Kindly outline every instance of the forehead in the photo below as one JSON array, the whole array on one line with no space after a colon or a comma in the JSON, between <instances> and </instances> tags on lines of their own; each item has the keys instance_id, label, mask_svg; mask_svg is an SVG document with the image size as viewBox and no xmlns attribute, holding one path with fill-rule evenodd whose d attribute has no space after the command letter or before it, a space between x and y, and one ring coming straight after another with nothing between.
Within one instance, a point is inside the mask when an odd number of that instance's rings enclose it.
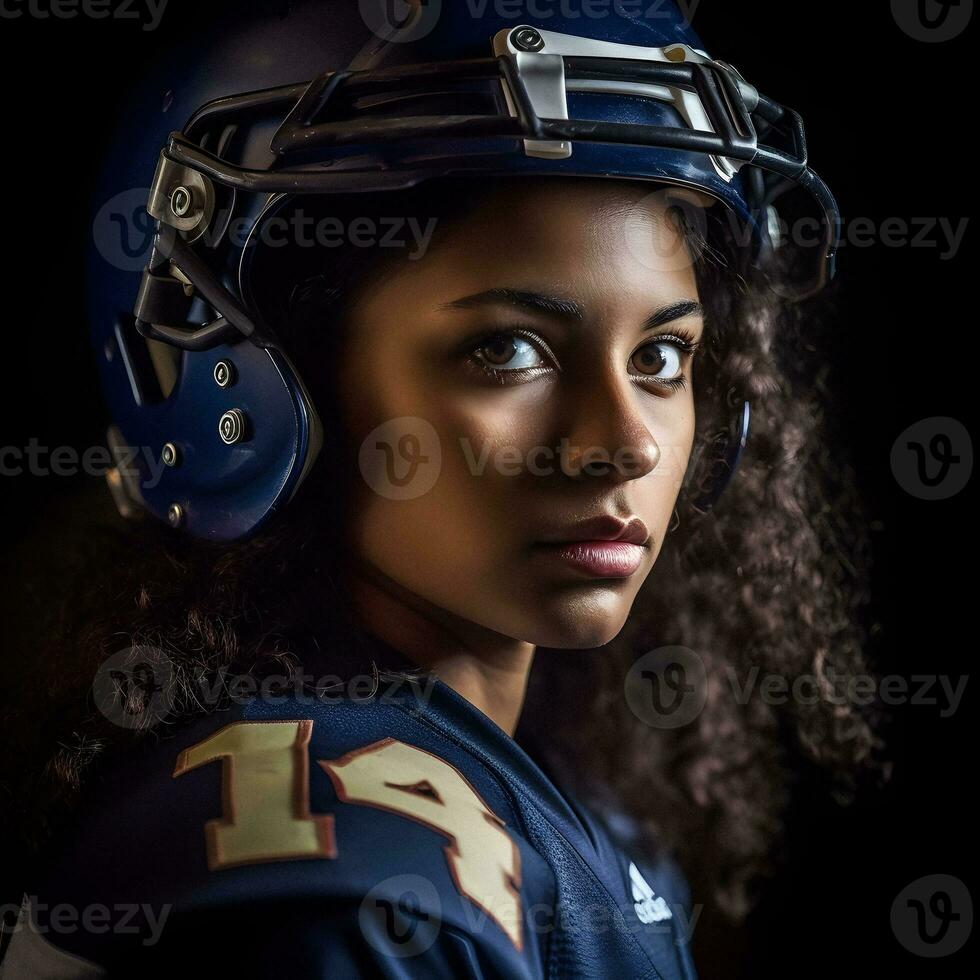
<instances>
[{"instance_id":1,"label":"forehead","mask_svg":"<svg viewBox=\"0 0 980 980\"><path fill-rule=\"evenodd\" d=\"M449 292L505 285L547 285L574 296L588 308L633 305L643 308L681 298L698 299L693 262L677 212L677 197L667 189L650 183L609 180L533 179L506 182L488 192L477 207L459 219L446 219L442 228L437 222L431 246L423 257L402 267L418 282ZM688 202L682 205L685 216L698 206Z\"/></svg>"}]
</instances>

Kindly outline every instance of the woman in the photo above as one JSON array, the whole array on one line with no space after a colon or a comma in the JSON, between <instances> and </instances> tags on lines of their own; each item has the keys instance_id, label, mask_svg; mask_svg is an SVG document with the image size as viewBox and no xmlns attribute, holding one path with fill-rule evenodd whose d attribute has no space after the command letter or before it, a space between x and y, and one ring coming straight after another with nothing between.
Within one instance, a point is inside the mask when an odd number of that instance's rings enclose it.
<instances>
[{"instance_id":1,"label":"woman","mask_svg":"<svg viewBox=\"0 0 980 980\"><path fill-rule=\"evenodd\" d=\"M306 395L323 423L323 448L288 507L239 544L196 542L148 523L136 558L128 530L107 613L86 616L86 633L54 645L49 673L64 685L37 720L38 696L23 692L35 722L10 728L29 756L48 753L40 808L52 829L23 820L39 858L22 876L35 931L22 920L3 968L12 977L32 962L57 963L77 976L165 974L189 963L258 976L695 976L690 944L697 915L681 867L737 918L777 837L792 753L798 749L842 775L868 759L875 742L866 719L825 699L775 706L745 686L752 666L783 677L853 672L863 665L854 611L861 598L862 559L848 484L821 441L821 381L801 359L794 314L778 293L788 262L757 268L715 196L667 184L548 173L485 180L439 178L389 194L288 197L264 212L248 239L246 300L302 372ZM746 399L754 406L751 447L717 509L717 439ZM266 234L275 219L281 227L343 228L341 244L281 248ZM101 924L59 929L44 910L56 902L75 910L108 909ZM385 223L432 232L393 245L361 233ZM246 408L239 422L260 441L262 418ZM170 512L174 525L194 525L191 505Z\"/></svg>"}]
</instances>

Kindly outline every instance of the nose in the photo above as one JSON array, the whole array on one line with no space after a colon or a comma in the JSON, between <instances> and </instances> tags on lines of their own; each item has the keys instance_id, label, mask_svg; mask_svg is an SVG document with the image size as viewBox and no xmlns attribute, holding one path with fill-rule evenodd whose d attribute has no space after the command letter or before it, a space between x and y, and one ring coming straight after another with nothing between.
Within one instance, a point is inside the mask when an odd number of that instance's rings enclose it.
<instances>
[{"instance_id":1,"label":"nose","mask_svg":"<svg viewBox=\"0 0 980 980\"><path fill-rule=\"evenodd\" d=\"M611 370L598 379L594 374L586 387L576 385L569 395L570 407L564 436L560 439L562 468L566 475L578 479L600 476L618 483L644 476L655 469L661 458L661 449L643 415L637 391L626 378L616 378Z\"/></svg>"}]
</instances>

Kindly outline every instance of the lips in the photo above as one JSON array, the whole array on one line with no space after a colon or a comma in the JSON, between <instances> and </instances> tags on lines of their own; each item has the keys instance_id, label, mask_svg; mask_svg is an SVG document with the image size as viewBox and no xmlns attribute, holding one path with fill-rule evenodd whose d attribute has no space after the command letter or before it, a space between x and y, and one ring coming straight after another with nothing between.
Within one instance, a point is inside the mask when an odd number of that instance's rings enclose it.
<instances>
[{"instance_id":1,"label":"lips","mask_svg":"<svg viewBox=\"0 0 980 980\"><path fill-rule=\"evenodd\" d=\"M637 517L624 520L613 515L604 515L555 532L549 539L539 542L537 549L542 555L593 577L608 578L627 578L642 566L648 550L649 532L642 520Z\"/></svg>"},{"instance_id":2,"label":"lips","mask_svg":"<svg viewBox=\"0 0 980 980\"><path fill-rule=\"evenodd\" d=\"M639 545L622 542L608 542L590 541L556 545L546 545L542 547L549 556L593 577L604 578L625 578L637 571L642 564L647 550Z\"/></svg>"},{"instance_id":3,"label":"lips","mask_svg":"<svg viewBox=\"0 0 980 980\"><path fill-rule=\"evenodd\" d=\"M586 541L614 541L646 546L650 536L648 529L642 520L635 516L625 519L612 515L602 515L553 532L541 539L543 543L552 544Z\"/></svg>"}]
</instances>

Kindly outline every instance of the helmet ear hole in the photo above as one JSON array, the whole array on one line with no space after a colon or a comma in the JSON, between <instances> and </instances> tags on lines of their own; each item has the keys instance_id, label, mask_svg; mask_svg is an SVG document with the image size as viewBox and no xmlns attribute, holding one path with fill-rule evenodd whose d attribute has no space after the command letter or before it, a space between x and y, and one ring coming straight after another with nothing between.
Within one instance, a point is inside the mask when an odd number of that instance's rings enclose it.
<instances>
[{"instance_id":1,"label":"helmet ear hole","mask_svg":"<svg viewBox=\"0 0 980 980\"><path fill-rule=\"evenodd\" d=\"M288 337L291 301L296 289L319 273L331 254L325 247L317 247L315 237L307 241L303 230L294 222L316 220L332 209L329 195L322 200L306 196L281 196L268 202L252 226L239 264L239 286L242 297L250 309L281 339Z\"/></svg>"}]
</instances>

